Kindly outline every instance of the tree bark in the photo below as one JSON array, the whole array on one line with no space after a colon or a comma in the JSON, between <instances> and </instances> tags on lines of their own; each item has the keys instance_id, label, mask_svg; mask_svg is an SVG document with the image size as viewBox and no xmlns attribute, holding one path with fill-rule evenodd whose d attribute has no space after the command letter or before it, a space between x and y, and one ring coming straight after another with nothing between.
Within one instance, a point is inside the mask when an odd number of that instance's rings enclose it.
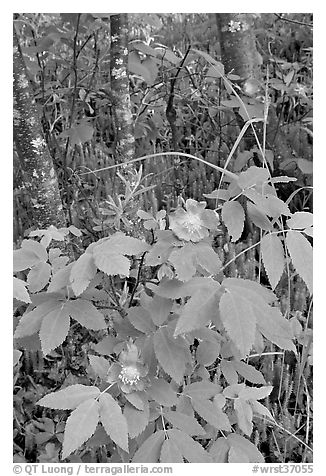
<instances>
[{"instance_id":1,"label":"tree bark","mask_svg":"<svg viewBox=\"0 0 326 476\"><path fill-rule=\"evenodd\" d=\"M129 88L128 69L128 15L125 13L110 16L111 36L111 58L110 62L111 78L111 92L113 99L113 110L115 126L115 151L119 162L125 162L134 158L135 152L135 147L134 126L132 114Z\"/></svg>"},{"instance_id":2,"label":"tree bark","mask_svg":"<svg viewBox=\"0 0 326 476\"><path fill-rule=\"evenodd\" d=\"M217 13L216 19L220 37L221 57L226 73L231 71L243 80L253 79L260 83L262 79L261 65L262 61L260 54L258 53L254 31L254 18L252 14L242 13ZM268 121L266 139L266 144L267 148L274 150L275 158L291 156L291 150L283 134L278 130L277 141L275 135L278 129L277 125L278 123L275 109L271 105L269 109ZM248 128L244 136L245 148L249 150L256 145L256 140L251 128ZM261 144L262 142L262 124L253 125ZM236 117L240 128L242 128L245 122L237 112Z\"/></svg>"},{"instance_id":3,"label":"tree bark","mask_svg":"<svg viewBox=\"0 0 326 476\"><path fill-rule=\"evenodd\" d=\"M231 71L235 74L238 75L244 80L250 78L260 79L260 61L261 59L256 47L255 38L253 32L253 19L251 14L241 13L218 13L216 17L220 35L220 40L222 60L226 73Z\"/></svg>"},{"instance_id":4,"label":"tree bark","mask_svg":"<svg viewBox=\"0 0 326 476\"><path fill-rule=\"evenodd\" d=\"M24 184L30 196L33 213L33 224L39 229L44 229L51 225L58 227L66 227L66 222L59 190L57 175L53 165L53 161L43 135L39 112L34 98L32 88L27 75L25 64L15 29L13 35L13 68L14 82L13 86L14 106L14 139L23 174Z\"/></svg>"}]
</instances>

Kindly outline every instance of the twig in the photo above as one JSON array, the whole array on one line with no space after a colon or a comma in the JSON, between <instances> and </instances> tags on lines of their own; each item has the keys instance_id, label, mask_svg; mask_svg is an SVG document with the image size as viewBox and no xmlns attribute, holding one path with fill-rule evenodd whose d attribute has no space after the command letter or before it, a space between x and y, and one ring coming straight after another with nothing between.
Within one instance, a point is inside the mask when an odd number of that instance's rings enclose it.
<instances>
[{"instance_id":1,"label":"twig","mask_svg":"<svg viewBox=\"0 0 326 476\"><path fill-rule=\"evenodd\" d=\"M303 26L310 27L308 28L313 28L313 24L311 24L303 22L296 20L291 19L283 17L282 14L273 13L279 19L283 21L289 22L290 23L297 24Z\"/></svg>"}]
</instances>

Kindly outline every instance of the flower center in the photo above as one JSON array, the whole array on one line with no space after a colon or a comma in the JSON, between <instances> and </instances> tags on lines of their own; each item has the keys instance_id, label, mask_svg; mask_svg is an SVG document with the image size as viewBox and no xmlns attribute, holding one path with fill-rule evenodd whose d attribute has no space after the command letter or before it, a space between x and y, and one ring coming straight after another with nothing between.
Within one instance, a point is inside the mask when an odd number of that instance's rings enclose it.
<instances>
[{"instance_id":1,"label":"flower center","mask_svg":"<svg viewBox=\"0 0 326 476\"><path fill-rule=\"evenodd\" d=\"M122 369L119 375L119 379L125 384L133 384L139 381L140 377L140 376L139 372L137 368L133 366L124 366L126 367L122 367Z\"/></svg>"},{"instance_id":2,"label":"flower center","mask_svg":"<svg viewBox=\"0 0 326 476\"><path fill-rule=\"evenodd\" d=\"M199 230L201 227L201 221L198 215L190 215L189 213L184 223L184 225L187 229L190 232Z\"/></svg>"}]
</instances>

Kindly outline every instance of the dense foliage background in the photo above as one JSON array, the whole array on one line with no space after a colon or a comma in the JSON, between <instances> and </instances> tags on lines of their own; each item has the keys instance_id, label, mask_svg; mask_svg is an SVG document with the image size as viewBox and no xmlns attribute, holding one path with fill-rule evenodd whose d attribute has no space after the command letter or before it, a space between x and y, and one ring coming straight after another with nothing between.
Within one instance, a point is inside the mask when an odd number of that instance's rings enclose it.
<instances>
[{"instance_id":1,"label":"dense foliage background","mask_svg":"<svg viewBox=\"0 0 326 476\"><path fill-rule=\"evenodd\" d=\"M14 203L15 291L14 312L15 341L14 394L14 457L16 462L59 462L63 442L63 457L72 462L178 462L244 462L264 458L266 462L312 462L312 301L311 264L312 220L312 15L307 13L289 14L47 14L23 13L14 16ZM161 290L157 296L149 284L164 288L164 279L184 283L211 278L232 295L230 279L254 282L265 306L280 309L280 335L265 334L268 343L246 336L242 344L233 324L228 327L219 294L221 320L188 327L174 320L192 302L194 295ZM71 407L45 395L73 385L92 385L87 398L98 398L96 386L103 392L103 381L113 385L104 403L127 433L116 435L103 416L99 425L78 438L65 422L70 411L85 400L79 386ZM66 311L75 320L70 328L40 328L41 306L54 313L54 296L71 287L68 302L90 307ZM188 392L176 403L174 395L199 381L208 407L215 404L223 416L218 422L198 403L190 409ZM116 373L125 386L150 378L149 399L130 398L126 388L112 384L105 361L118 366ZM185 366L172 370L158 350L160 338ZM246 384L247 398L231 396L230 386ZM262 384L271 389L257 398L247 390ZM151 317L148 298L165 300ZM166 442L181 440L185 443L176 455ZM241 400L242 411L225 402L225 398ZM154 351L146 347L146 335L153 333ZM110 265L99 261L99 253L109 254ZM139 316L138 308L146 309L150 323ZM224 394L210 390L213 383L222 387ZM151 451L145 445L152 436L156 438ZM132 390L144 396L146 385ZM156 379L170 384L162 390ZM267 196L262 191L262 182L269 186ZM198 203L205 200L207 207L204 213ZM255 446L244 446L240 436ZM274 292L272 300L263 290ZM134 256L125 269L127 256ZM163 318L155 320L159 308ZM193 259L193 269L185 264ZM187 369L188 356L193 370ZM191 235L193 225L199 234ZM259 407L259 417L252 416Z\"/></svg>"}]
</instances>

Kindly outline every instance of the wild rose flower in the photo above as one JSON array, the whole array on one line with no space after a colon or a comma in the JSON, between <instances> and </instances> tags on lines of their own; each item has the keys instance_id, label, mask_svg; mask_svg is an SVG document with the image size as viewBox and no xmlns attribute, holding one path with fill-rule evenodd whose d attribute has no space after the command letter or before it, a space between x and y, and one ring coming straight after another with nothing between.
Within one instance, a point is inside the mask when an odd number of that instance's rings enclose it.
<instances>
[{"instance_id":1,"label":"wild rose flower","mask_svg":"<svg viewBox=\"0 0 326 476\"><path fill-rule=\"evenodd\" d=\"M185 241L198 242L208 237L211 230L216 230L219 223L217 212L205 208L207 204L205 201L199 202L192 199L188 199L185 204L185 209L180 207L174 212L169 215L170 224L170 228L179 239Z\"/></svg>"},{"instance_id":2,"label":"wild rose flower","mask_svg":"<svg viewBox=\"0 0 326 476\"><path fill-rule=\"evenodd\" d=\"M119 363L113 364L113 365L109 372L108 379L109 382L120 381L119 385L122 391L126 393L130 393L133 391L140 391L144 390L146 382L144 379L148 372L148 368L142 363L137 346L130 341L127 345L127 350L123 350L120 354L119 359Z\"/></svg>"}]
</instances>

